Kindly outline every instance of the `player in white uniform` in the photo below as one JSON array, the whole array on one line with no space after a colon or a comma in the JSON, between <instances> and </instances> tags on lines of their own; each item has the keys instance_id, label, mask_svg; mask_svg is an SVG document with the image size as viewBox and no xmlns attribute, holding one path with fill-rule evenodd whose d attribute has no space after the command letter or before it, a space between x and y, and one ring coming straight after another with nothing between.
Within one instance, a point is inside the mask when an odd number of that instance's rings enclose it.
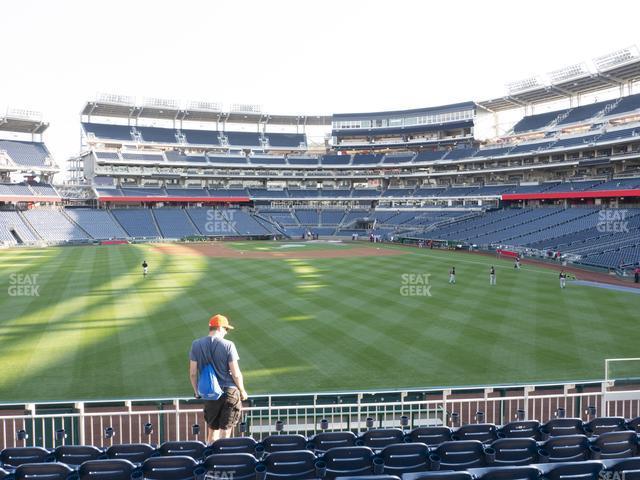
<instances>
[{"instance_id":1,"label":"player in white uniform","mask_svg":"<svg viewBox=\"0 0 640 480\"><path fill-rule=\"evenodd\" d=\"M494 266L492 266L490 270L490 285L496 285L496 275Z\"/></svg>"},{"instance_id":2,"label":"player in white uniform","mask_svg":"<svg viewBox=\"0 0 640 480\"><path fill-rule=\"evenodd\" d=\"M452 267L449 273L450 273L449 282L451 284L455 284L456 282L456 276L455 267Z\"/></svg>"}]
</instances>

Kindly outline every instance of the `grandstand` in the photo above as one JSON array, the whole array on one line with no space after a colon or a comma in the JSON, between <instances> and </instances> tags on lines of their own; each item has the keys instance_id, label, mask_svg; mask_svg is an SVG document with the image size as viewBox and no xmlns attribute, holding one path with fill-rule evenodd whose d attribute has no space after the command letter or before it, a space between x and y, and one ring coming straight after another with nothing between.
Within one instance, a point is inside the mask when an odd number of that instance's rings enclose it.
<instances>
[{"instance_id":1,"label":"grandstand","mask_svg":"<svg viewBox=\"0 0 640 480\"><path fill-rule=\"evenodd\" d=\"M91 339L77 335L52 366L33 365L61 385L54 396L23 400L37 387L20 382L20 368L7 368L13 404L0 406L0 479L277 479L348 478L468 480L614 480L618 472L635 479L639 470L640 395L635 375L615 382L582 376L603 353L633 339L634 327L624 323L635 314L629 274L640 262L640 94L633 93L640 74L640 54L613 56L595 75L580 72L545 85L516 89L503 98L382 112L335 113L331 116L276 115L158 101L103 97L85 103L81 111L82 150L68 162L70 182L55 182L59 170L43 137L48 125L32 112L13 112L0 120L0 247L70 247L33 250L10 248L4 265L42 266L47 281L62 285L31 312L27 299L7 299L16 315L0 326L9 366L28 346L23 339L50 306L57 318L45 327L55 343L80 323L93 333ZM200 316L214 305L223 304L253 327L244 339L280 356L266 359L247 351L253 369L248 379L263 387L281 376L288 392L253 397L233 438L206 445L200 401L174 395L159 399L144 389L172 389L174 359L158 358L154 343L182 344L183 327L195 332L190 315ZM445 290L444 280L434 302L389 296L407 271L434 264L433 277L443 276L455 260L473 284L487 275L483 261L495 263L502 277L510 279L509 290ZM609 295L573 290L561 298L550 294L557 267L611 281ZM380 381L396 378L402 388L377 390L368 374L397 360L404 362ZM290 394L347 378L360 389ZM526 106L518 120L487 139L478 132L499 131L496 116ZM77 396L52 401L76 376L90 379ZM137 376L142 398L117 400L129 375ZM511 257L497 258L502 251L532 261L524 279L516 279ZM602 320L615 324L592 355L593 332ZM481 385L484 379L522 373L527 382ZM134 270L148 254L153 272L140 283ZM161 381L145 376L146 361L164 370ZM570 336L570 342L546 342L550 328ZM478 251L495 256L464 257L448 250ZM308 245L319 249L306 257L289 254ZM381 322L369 327L370 308L380 312ZM423 337L423 333L452 334L441 342ZM116 364L116 371L103 385L96 380ZM405 387L428 377L436 379L426 387ZM115 243L135 246L91 248L82 245ZM556 382L534 382L548 373L552 367ZM499 357L504 373L485 366ZM458 355L474 364L446 363ZM312 129L322 130L322 142L314 142ZM427 308L440 323L421 318ZM141 364L128 366L122 350ZM363 256L362 263L344 263L352 256ZM113 299L127 296L128 308ZM372 364L355 366L354 357ZM302 242L320 237L331 242Z\"/></svg>"}]
</instances>

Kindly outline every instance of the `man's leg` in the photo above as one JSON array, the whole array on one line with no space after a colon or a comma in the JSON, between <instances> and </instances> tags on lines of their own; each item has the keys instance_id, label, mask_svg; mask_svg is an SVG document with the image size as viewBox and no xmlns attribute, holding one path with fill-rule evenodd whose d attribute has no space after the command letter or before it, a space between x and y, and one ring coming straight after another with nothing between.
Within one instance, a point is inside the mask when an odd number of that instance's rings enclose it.
<instances>
[{"instance_id":1,"label":"man's leg","mask_svg":"<svg viewBox=\"0 0 640 480\"><path fill-rule=\"evenodd\" d=\"M232 437L233 429L234 428L230 428L225 430L221 429L216 431L219 432L219 438L228 438Z\"/></svg>"}]
</instances>

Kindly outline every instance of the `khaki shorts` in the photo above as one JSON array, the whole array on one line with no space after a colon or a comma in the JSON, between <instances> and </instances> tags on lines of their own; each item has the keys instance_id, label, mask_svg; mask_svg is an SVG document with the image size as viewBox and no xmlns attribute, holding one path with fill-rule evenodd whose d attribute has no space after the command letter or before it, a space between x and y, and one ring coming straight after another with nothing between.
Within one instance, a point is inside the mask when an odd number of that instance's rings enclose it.
<instances>
[{"instance_id":1,"label":"khaki shorts","mask_svg":"<svg viewBox=\"0 0 640 480\"><path fill-rule=\"evenodd\" d=\"M215 430L220 429L225 430L235 427L240 420L241 412L241 402L240 391L236 388L225 388L225 393L217 400L205 400L204 405L204 414L205 420L209 427Z\"/></svg>"}]
</instances>

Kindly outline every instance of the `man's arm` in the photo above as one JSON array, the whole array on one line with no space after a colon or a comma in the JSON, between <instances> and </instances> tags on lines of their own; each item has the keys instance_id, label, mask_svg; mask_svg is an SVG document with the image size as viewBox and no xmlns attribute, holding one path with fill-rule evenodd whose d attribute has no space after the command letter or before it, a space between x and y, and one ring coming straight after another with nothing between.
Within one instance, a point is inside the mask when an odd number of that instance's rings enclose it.
<instances>
[{"instance_id":1,"label":"man's arm","mask_svg":"<svg viewBox=\"0 0 640 480\"><path fill-rule=\"evenodd\" d=\"M243 377L239 367L238 363L235 359L234 361L229 362L229 369L234 382L240 391L242 401L247 400L248 395L244 387L243 381Z\"/></svg>"},{"instance_id":2,"label":"man's arm","mask_svg":"<svg viewBox=\"0 0 640 480\"><path fill-rule=\"evenodd\" d=\"M198 375L197 362L192 360L190 360L189 365L189 373L190 379L194 392L195 396L198 397L197 385L198 379Z\"/></svg>"}]
</instances>

